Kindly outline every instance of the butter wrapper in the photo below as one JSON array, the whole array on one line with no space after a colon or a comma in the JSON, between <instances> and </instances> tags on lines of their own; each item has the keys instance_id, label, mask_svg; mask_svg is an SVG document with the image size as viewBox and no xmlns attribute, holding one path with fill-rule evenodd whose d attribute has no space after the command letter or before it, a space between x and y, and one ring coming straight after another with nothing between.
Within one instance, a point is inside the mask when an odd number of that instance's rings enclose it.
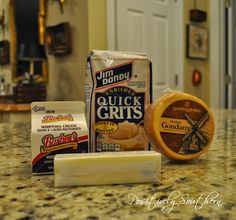
<instances>
[{"instance_id":1,"label":"butter wrapper","mask_svg":"<svg viewBox=\"0 0 236 220\"><path fill-rule=\"evenodd\" d=\"M83 102L75 101L60 101L56 102L35 102L31 103L31 139L32 161L32 173L34 174L53 173L54 169L53 164L54 157L56 154L79 153L85 153L89 152L88 143L88 130L86 121L85 116L85 105Z\"/></svg>"}]
</instances>

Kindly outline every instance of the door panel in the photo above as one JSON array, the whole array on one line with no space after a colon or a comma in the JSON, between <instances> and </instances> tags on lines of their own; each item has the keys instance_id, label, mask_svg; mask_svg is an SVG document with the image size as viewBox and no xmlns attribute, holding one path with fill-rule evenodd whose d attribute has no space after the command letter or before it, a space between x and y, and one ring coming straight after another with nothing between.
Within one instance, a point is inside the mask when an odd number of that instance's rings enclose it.
<instances>
[{"instance_id":1,"label":"door panel","mask_svg":"<svg viewBox=\"0 0 236 220\"><path fill-rule=\"evenodd\" d=\"M145 26L144 15L142 11L135 10L129 9L127 12L127 28L128 34L127 32L128 38L128 39L126 47L129 51L144 51L145 49ZM134 32L135 34L135 39L134 36Z\"/></svg>"},{"instance_id":2,"label":"door panel","mask_svg":"<svg viewBox=\"0 0 236 220\"><path fill-rule=\"evenodd\" d=\"M146 52L146 45L147 43L145 38L146 36L146 29L147 21L145 12L143 8L145 7L145 2L140 0L136 2L140 4L135 4L136 0L118 0L117 3L117 46L117 50L126 51L142 52Z\"/></svg>"}]
</instances>

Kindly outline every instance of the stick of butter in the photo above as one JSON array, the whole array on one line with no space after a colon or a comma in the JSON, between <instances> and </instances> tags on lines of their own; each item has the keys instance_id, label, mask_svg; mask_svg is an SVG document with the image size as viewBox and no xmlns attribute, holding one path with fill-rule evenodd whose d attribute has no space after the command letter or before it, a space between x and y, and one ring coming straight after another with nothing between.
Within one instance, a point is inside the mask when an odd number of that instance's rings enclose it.
<instances>
[{"instance_id":1,"label":"stick of butter","mask_svg":"<svg viewBox=\"0 0 236 220\"><path fill-rule=\"evenodd\" d=\"M161 176L161 154L154 151L130 151L126 152L114 152L94 153L72 154L59 154L55 156L54 161L55 185L57 187L67 186L90 185L99 185L116 184L135 183L160 182Z\"/></svg>"}]
</instances>

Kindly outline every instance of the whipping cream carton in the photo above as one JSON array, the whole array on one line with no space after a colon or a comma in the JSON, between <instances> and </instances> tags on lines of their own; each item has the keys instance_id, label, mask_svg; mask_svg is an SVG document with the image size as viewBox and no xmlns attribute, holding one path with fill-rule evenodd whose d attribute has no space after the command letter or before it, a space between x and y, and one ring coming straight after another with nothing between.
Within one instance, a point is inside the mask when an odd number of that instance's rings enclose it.
<instances>
[{"instance_id":1,"label":"whipping cream carton","mask_svg":"<svg viewBox=\"0 0 236 220\"><path fill-rule=\"evenodd\" d=\"M90 143L93 152L112 151L122 151L145 150L149 149L148 138L143 123L144 113L151 100L151 61L143 54L137 54L125 52L105 51L92 51L88 57L85 89L86 101L86 111L90 134Z\"/></svg>"},{"instance_id":2,"label":"whipping cream carton","mask_svg":"<svg viewBox=\"0 0 236 220\"><path fill-rule=\"evenodd\" d=\"M31 138L32 160L32 173L36 174L45 173L53 173L54 169L53 164L54 157L56 154L73 153L85 153L89 152L88 143L88 130L86 121L85 116L85 105L83 102L75 101L61 101L59 102L35 102L31 103Z\"/></svg>"}]
</instances>

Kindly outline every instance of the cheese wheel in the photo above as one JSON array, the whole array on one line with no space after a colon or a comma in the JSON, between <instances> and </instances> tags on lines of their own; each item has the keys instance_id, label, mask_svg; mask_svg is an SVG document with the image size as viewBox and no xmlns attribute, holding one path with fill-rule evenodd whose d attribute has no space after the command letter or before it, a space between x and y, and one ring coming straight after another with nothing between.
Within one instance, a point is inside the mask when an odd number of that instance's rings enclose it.
<instances>
[{"instance_id":1,"label":"cheese wheel","mask_svg":"<svg viewBox=\"0 0 236 220\"><path fill-rule=\"evenodd\" d=\"M197 157L208 149L212 141L214 133L214 120L212 112L206 104L201 100L192 95L186 93L170 91L166 93L159 99L148 107L145 113L144 120L144 124L150 140L155 150L160 151L169 158L177 160L190 160Z\"/></svg>"}]
</instances>

